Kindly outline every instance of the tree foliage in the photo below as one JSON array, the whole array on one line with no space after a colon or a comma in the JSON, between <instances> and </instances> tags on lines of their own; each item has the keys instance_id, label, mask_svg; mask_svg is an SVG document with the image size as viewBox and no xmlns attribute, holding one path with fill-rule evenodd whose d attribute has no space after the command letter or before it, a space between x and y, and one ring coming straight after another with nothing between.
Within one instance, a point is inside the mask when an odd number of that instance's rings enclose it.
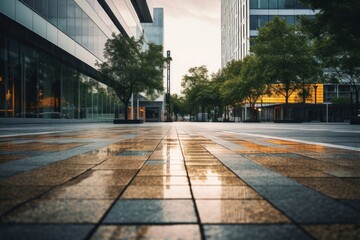
<instances>
[{"instance_id":1,"label":"tree foliage","mask_svg":"<svg viewBox=\"0 0 360 240\"><path fill-rule=\"evenodd\" d=\"M284 96L286 105L284 113L284 118L288 118L286 111L289 98L296 90L301 89L305 80L312 78L318 67L317 62L313 54L312 49L305 35L301 34L294 26L287 25L286 20L275 17L273 21L267 24L259 30L259 34L255 40L254 52L258 58L260 68L259 70L263 75L267 83L276 94Z\"/></svg>"},{"instance_id":2,"label":"tree foliage","mask_svg":"<svg viewBox=\"0 0 360 240\"><path fill-rule=\"evenodd\" d=\"M164 60L161 46L153 44L149 44L147 49L143 50L144 43L142 38L138 40L135 39L113 34L113 38L108 40L105 45L104 54L105 61L101 63L97 63L97 65L104 76L106 77L107 85L113 89L119 98L125 105L125 119L127 119L127 108L132 94L137 93L144 92L148 94L152 94L156 91L163 91L163 68Z\"/></svg>"},{"instance_id":3,"label":"tree foliage","mask_svg":"<svg viewBox=\"0 0 360 240\"><path fill-rule=\"evenodd\" d=\"M265 93L266 89L265 79L260 70L260 64L257 57L254 55L250 55L244 59L243 67L241 72L240 85L240 95L242 95L245 101L249 103L250 108L251 112L251 120L257 120L257 110L255 109L255 105L259 98Z\"/></svg>"},{"instance_id":4,"label":"tree foliage","mask_svg":"<svg viewBox=\"0 0 360 240\"><path fill-rule=\"evenodd\" d=\"M180 96L177 94L172 94L171 97L171 108L173 112L176 119L174 120L178 121L178 116L184 117L185 116L187 112L187 108L186 104L185 99L184 97Z\"/></svg>"},{"instance_id":5,"label":"tree foliage","mask_svg":"<svg viewBox=\"0 0 360 240\"><path fill-rule=\"evenodd\" d=\"M203 92L206 88L209 82L208 69L204 65L199 67L194 67L189 69L187 74L184 75L182 79L181 85L183 89L182 93L185 94L187 103L188 103L190 110L191 114L196 114L201 107L203 111L205 102L204 97L204 93Z\"/></svg>"},{"instance_id":6,"label":"tree foliage","mask_svg":"<svg viewBox=\"0 0 360 240\"><path fill-rule=\"evenodd\" d=\"M360 29L358 25L360 9L360 1L356 0L344 0L340 1L334 0L301 0L305 3L308 4L314 9L319 9L319 13L315 14L315 18L302 18L302 24L304 31L308 33L316 44L316 53L326 69L329 80L352 85L352 90L356 96L356 108L359 109L360 79Z\"/></svg>"}]
</instances>

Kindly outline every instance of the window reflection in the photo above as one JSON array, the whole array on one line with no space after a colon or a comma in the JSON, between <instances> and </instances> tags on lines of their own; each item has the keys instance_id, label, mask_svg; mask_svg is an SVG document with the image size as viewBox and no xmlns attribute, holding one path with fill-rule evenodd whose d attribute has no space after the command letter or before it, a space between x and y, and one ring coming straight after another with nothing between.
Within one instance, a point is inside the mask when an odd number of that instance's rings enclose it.
<instances>
[{"instance_id":1,"label":"window reflection","mask_svg":"<svg viewBox=\"0 0 360 240\"><path fill-rule=\"evenodd\" d=\"M307 9L310 8L306 6L299 1L301 0L250 0L250 9Z\"/></svg>"},{"instance_id":2,"label":"window reflection","mask_svg":"<svg viewBox=\"0 0 360 240\"><path fill-rule=\"evenodd\" d=\"M119 101L109 93L106 85L102 84L77 70L60 62L46 53L20 42L0 34L0 117L39 118L106 118L113 119L115 110L121 108Z\"/></svg>"},{"instance_id":3,"label":"window reflection","mask_svg":"<svg viewBox=\"0 0 360 240\"><path fill-rule=\"evenodd\" d=\"M26 0L20 0L30 8L36 12L69 36L70 37L89 51L99 58L103 60L102 51L108 38L104 33L91 19L76 3L74 0L38 0L34 1ZM99 13L107 26L109 27L110 31L118 33L118 31L115 26L98 3L92 0L89 0L95 11Z\"/></svg>"},{"instance_id":4,"label":"window reflection","mask_svg":"<svg viewBox=\"0 0 360 240\"><path fill-rule=\"evenodd\" d=\"M256 30L265 26L268 22L272 21L275 16L271 15L251 15L250 18L250 30ZM297 16L291 15L280 15L279 18L284 19L286 20L287 24L292 25L298 24L297 23Z\"/></svg>"}]
</instances>

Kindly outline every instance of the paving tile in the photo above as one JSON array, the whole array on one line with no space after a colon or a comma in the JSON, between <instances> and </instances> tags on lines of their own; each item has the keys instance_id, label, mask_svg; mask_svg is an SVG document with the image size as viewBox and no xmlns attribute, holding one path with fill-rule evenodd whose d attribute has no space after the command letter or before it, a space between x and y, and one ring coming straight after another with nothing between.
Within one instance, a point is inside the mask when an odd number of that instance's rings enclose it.
<instances>
[{"instance_id":1,"label":"paving tile","mask_svg":"<svg viewBox=\"0 0 360 240\"><path fill-rule=\"evenodd\" d=\"M176 164L158 164L154 165L154 164L152 165L144 165L142 168L142 170L165 170L163 171L170 170L185 170L185 166L184 165Z\"/></svg>"},{"instance_id":2,"label":"paving tile","mask_svg":"<svg viewBox=\"0 0 360 240\"><path fill-rule=\"evenodd\" d=\"M141 156L122 156L116 155L118 156L111 156L105 160L110 160L106 163L109 164L118 164L123 162L121 161L141 161L145 162L148 158L148 156L147 155Z\"/></svg>"},{"instance_id":3,"label":"paving tile","mask_svg":"<svg viewBox=\"0 0 360 240\"><path fill-rule=\"evenodd\" d=\"M338 199L360 199L360 187L356 185L346 181L339 178L295 178L295 180L302 184L322 193L330 197Z\"/></svg>"},{"instance_id":4,"label":"paving tile","mask_svg":"<svg viewBox=\"0 0 360 240\"><path fill-rule=\"evenodd\" d=\"M306 167L298 166L271 166L270 168L275 171L285 176L290 177L330 177L330 175L326 174L326 173L314 170Z\"/></svg>"},{"instance_id":5,"label":"paving tile","mask_svg":"<svg viewBox=\"0 0 360 240\"><path fill-rule=\"evenodd\" d=\"M360 212L360 199L355 199L357 200L342 200L340 201L348 206L353 207L351 208L355 209Z\"/></svg>"},{"instance_id":6,"label":"paving tile","mask_svg":"<svg viewBox=\"0 0 360 240\"><path fill-rule=\"evenodd\" d=\"M102 162L106 159L108 158L108 156L103 154L93 153L85 153L87 154L83 154L72 157L65 160L64 161L65 163L70 164L98 164Z\"/></svg>"},{"instance_id":7,"label":"paving tile","mask_svg":"<svg viewBox=\"0 0 360 240\"><path fill-rule=\"evenodd\" d=\"M347 239L360 239L360 225L340 224L323 225L319 224L321 225L306 225L302 226L305 230L311 234L314 238L321 240L326 240Z\"/></svg>"},{"instance_id":8,"label":"paving tile","mask_svg":"<svg viewBox=\"0 0 360 240\"><path fill-rule=\"evenodd\" d=\"M151 154L151 151L137 151L133 150L135 151L124 151L118 154L120 156L146 156Z\"/></svg>"},{"instance_id":9,"label":"paving tile","mask_svg":"<svg viewBox=\"0 0 360 240\"><path fill-rule=\"evenodd\" d=\"M45 225L41 224L41 225L30 224L22 225L10 225L4 224L0 225L1 239L4 240L14 240L12 239L21 240L46 240L50 239L55 240L63 240L65 239L70 240L85 239L90 232L93 227L94 226L89 224L83 225L71 225L73 224L59 225L60 224L53 225L49 224Z\"/></svg>"},{"instance_id":10,"label":"paving tile","mask_svg":"<svg viewBox=\"0 0 360 240\"><path fill-rule=\"evenodd\" d=\"M51 168L56 169L80 169L87 170L96 165L92 164L70 164L64 161L59 161L46 166L47 169L51 171Z\"/></svg>"},{"instance_id":11,"label":"paving tile","mask_svg":"<svg viewBox=\"0 0 360 240\"><path fill-rule=\"evenodd\" d=\"M145 160L140 160L126 159L122 157L114 156L109 158L100 164L99 166L104 164L107 165L128 165L132 164L136 165L141 166L145 163Z\"/></svg>"},{"instance_id":12,"label":"paving tile","mask_svg":"<svg viewBox=\"0 0 360 240\"><path fill-rule=\"evenodd\" d=\"M64 186L58 187L48 193L43 197L50 199L114 199L118 197L125 187L126 186L111 186L107 185L101 186L77 185L72 185L69 184Z\"/></svg>"},{"instance_id":13,"label":"paving tile","mask_svg":"<svg viewBox=\"0 0 360 240\"><path fill-rule=\"evenodd\" d=\"M202 223L269 223L289 223L289 219L283 215L266 201L264 200L196 200L196 202Z\"/></svg>"},{"instance_id":14,"label":"paving tile","mask_svg":"<svg viewBox=\"0 0 360 240\"><path fill-rule=\"evenodd\" d=\"M169 164L170 162L171 161L160 159L154 159L156 158L152 159L150 156L149 161L148 159L145 163L145 165L160 165Z\"/></svg>"},{"instance_id":15,"label":"paving tile","mask_svg":"<svg viewBox=\"0 0 360 240\"><path fill-rule=\"evenodd\" d=\"M192 189L194 196L195 199L262 199L262 197L252 189L250 187L246 186L192 186Z\"/></svg>"},{"instance_id":16,"label":"paving tile","mask_svg":"<svg viewBox=\"0 0 360 240\"><path fill-rule=\"evenodd\" d=\"M112 239L141 239L154 240L161 239L176 240L180 239L189 240L200 240L201 238L199 227L198 225L187 224L189 225L148 225L126 226L100 226L99 228L91 239L105 239L103 240Z\"/></svg>"},{"instance_id":17,"label":"paving tile","mask_svg":"<svg viewBox=\"0 0 360 240\"><path fill-rule=\"evenodd\" d=\"M71 185L75 185L104 186L112 186L110 185L120 186L127 185L130 181L135 175L137 171L138 170L128 170L124 169L126 170L90 170L86 172L80 176L69 183Z\"/></svg>"},{"instance_id":18,"label":"paving tile","mask_svg":"<svg viewBox=\"0 0 360 240\"><path fill-rule=\"evenodd\" d=\"M1 200L10 199L28 199L33 198L49 190L52 186L0 186L0 198Z\"/></svg>"},{"instance_id":19,"label":"paving tile","mask_svg":"<svg viewBox=\"0 0 360 240\"><path fill-rule=\"evenodd\" d=\"M60 144L58 143L56 144L50 144L47 146L43 148L41 148L41 151L61 151L85 145L85 143L64 143Z\"/></svg>"},{"instance_id":20,"label":"paving tile","mask_svg":"<svg viewBox=\"0 0 360 240\"><path fill-rule=\"evenodd\" d=\"M165 185L161 186L129 186L124 193L121 198L128 199L191 199L190 188L189 186L180 186L168 185Z\"/></svg>"},{"instance_id":21,"label":"paving tile","mask_svg":"<svg viewBox=\"0 0 360 240\"><path fill-rule=\"evenodd\" d=\"M190 171L191 170L204 170L209 171L207 170L214 171L231 171L228 168L223 165L216 165L212 166L206 165L189 165L188 167L187 165L187 169Z\"/></svg>"},{"instance_id":22,"label":"paving tile","mask_svg":"<svg viewBox=\"0 0 360 240\"><path fill-rule=\"evenodd\" d=\"M240 225L204 225L204 232L206 239L225 239L229 240L248 239L268 240L269 239L275 240L288 239L302 239L300 240L313 239L300 229L294 225L283 224L279 225L271 225L273 224L265 225L251 225L244 224Z\"/></svg>"},{"instance_id":23,"label":"paving tile","mask_svg":"<svg viewBox=\"0 0 360 240\"><path fill-rule=\"evenodd\" d=\"M131 183L131 185L142 186L154 186L173 185L171 186L178 185L189 185L189 182L187 177L183 176L155 176L145 177L137 176Z\"/></svg>"},{"instance_id":24,"label":"paving tile","mask_svg":"<svg viewBox=\"0 0 360 240\"><path fill-rule=\"evenodd\" d=\"M146 170L140 170L138 174L138 176L187 176L186 170L174 170L170 169L158 170L148 170L144 169Z\"/></svg>"},{"instance_id":25,"label":"paving tile","mask_svg":"<svg viewBox=\"0 0 360 240\"><path fill-rule=\"evenodd\" d=\"M145 223L149 224L154 223L196 223L197 220L192 200L118 200L105 218L103 223L109 224L113 223L114 224L138 224Z\"/></svg>"},{"instance_id":26,"label":"paving tile","mask_svg":"<svg viewBox=\"0 0 360 240\"><path fill-rule=\"evenodd\" d=\"M188 166L197 165L195 166L205 165L212 166L221 165L223 164L219 161L218 160L214 161L201 161L195 160L197 161L187 161L184 163Z\"/></svg>"},{"instance_id":27,"label":"paving tile","mask_svg":"<svg viewBox=\"0 0 360 240\"><path fill-rule=\"evenodd\" d=\"M9 199L7 200L0 200L0 215L4 214L4 213L9 211L13 209L15 207L28 200L26 199Z\"/></svg>"},{"instance_id":28,"label":"paving tile","mask_svg":"<svg viewBox=\"0 0 360 240\"><path fill-rule=\"evenodd\" d=\"M211 155L210 156L207 154L203 156L199 155L194 156L190 156L185 153L185 161L212 161L217 160L216 158Z\"/></svg>"},{"instance_id":29,"label":"paving tile","mask_svg":"<svg viewBox=\"0 0 360 240\"><path fill-rule=\"evenodd\" d=\"M217 169L210 166L208 168L198 169L193 169L195 168L188 169L188 175L191 176L223 176L232 177L236 177L236 175L234 173L227 169ZM221 165L220 167L222 167Z\"/></svg>"},{"instance_id":30,"label":"paving tile","mask_svg":"<svg viewBox=\"0 0 360 240\"><path fill-rule=\"evenodd\" d=\"M258 185L259 186L254 186L255 190L261 194L265 198L269 200L272 204L294 220L295 222L307 224L316 223L360 223L360 212L353 209L340 202L327 197L320 193L299 185L289 186L281 186Z\"/></svg>"},{"instance_id":31,"label":"paving tile","mask_svg":"<svg viewBox=\"0 0 360 240\"><path fill-rule=\"evenodd\" d=\"M203 186L215 185L226 186L232 186L230 185L236 186L240 186L245 185L247 184L238 177L229 177L217 176L213 177L203 176L190 176L190 181L192 186L200 185Z\"/></svg>"},{"instance_id":32,"label":"paving tile","mask_svg":"<svg viewBox=\"0 0 360 240\"><path fill-rule=\"evenodd\" d=\"M118 164L103 164L105 163L96 166L91 169L98 170L115 170L124 169L137 170L141 168L143 163L136 163Z\"/></svg>"},{"instance_id":33,"label":"paving tile","mask_svg":"<svg viewBox=\"0 0 360 240\"><path fill-rule=\"evenodd\" d=\"M46 168L47 167L39 169L30 172L26 172L15 176L13 176L4 180L0 181L0 185L6 186L23 185L41 185L45 186L62 184L79 175L85 171L85 169L74 169Z\"/></svg>"},{"instance_id":34,"label":"paving tile","mask_svg":"<svg viewBox=\"0 0 360 240\"><path fill-rule=\"evenodd\" d=\"M300 184L295 181L295 180L288 178L280 176L245 176L247 177L242 179L248 184L252 186L277 186L296 186Z\"/></svg>"},{"instance_id":35,"label":"paving tile","mask_svg":"<svg viewBox=\"0 0 360 240\"><path fill-rule=\"evenodd\" d=\"M94 223L98 222L103 215L110 206L113 201L111 200L75 200L61 199L49 200L44 198L42 199L34 200L18 208L2 218L2 222L13 223Z\"/></svg>"},{"instance_id":36,"label":"paving tile","mask_svg":"<svg viewBox=\"0 0 360 240\"><path fill-rule=\"evenodd\" d=\"M20 159L22 159L27 157L29 156L23 155L0 155L0 164L9 162L14 161Z\"/></svg>"}]
</instances>

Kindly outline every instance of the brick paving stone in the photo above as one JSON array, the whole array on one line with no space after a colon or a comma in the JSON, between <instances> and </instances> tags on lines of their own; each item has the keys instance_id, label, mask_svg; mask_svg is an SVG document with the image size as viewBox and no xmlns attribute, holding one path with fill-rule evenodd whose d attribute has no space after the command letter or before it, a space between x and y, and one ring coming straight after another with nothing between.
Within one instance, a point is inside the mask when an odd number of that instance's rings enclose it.
<instances>
[{"instance_id":1,"label":"brick paving stone","mask_svg":"<svg viewBox=\"0 0 360 240\"><path fill-rule=\"evenodd\" d=\"M114 126L98 129L79 130L43 135L30 135L4 139L0 139L0 239L7 239L219 239L359 239L360 197L359 191L360 179L359 151L278 139L246 135L241 132L219 131L205 127L193 127L189 124L146 124L139 126Z\"/></svg>"},{"instance_id":2,"label":"brick paving stone","mask_svg":"<svg viewBox=\"0 0 360 240\"><path fill-rule=\"evenodd\" d=\"M117 201L108 214L104 219L104 223L111 224L133 224L135 223L140 224L147 223L145 224L166 223L197 223L197 218L195 212L193 201L189 200L141 200L137 199L135 200L121 200Z\"/></svg>"},{"instance_id":3,"label":"brick paving stone","mask_svg":"<svg viewBox=\"0 0 360 240\"><path fill-rule=\"evenodd\" d=\"M159 239L176 240L180 239L189 240L200 240L201 238L200 230L198 225L186 224L188 225L150 225L116 226L100 226L97 231L91 239L148 239ZM181 235L181 237L178 236Z\"/></svg>"},{"instance_id":4,"label":"brick paving stone","mask_svg":"<svg viewBox=\"0 0 360 240\"><path fill-rule=\"evenodd\" d=\"M264 225L260 224L254 225L249 225L245 224L239 225L234 224L230 225L205 225L204 227L206 239L226 239L230 240L247 239L256 239L263 240L272 239L276 240L287 239L304 239L302 240L313 239L299 228L293 225L283 224L279 225L271 224Z\"/></svg>"}]
</instances>

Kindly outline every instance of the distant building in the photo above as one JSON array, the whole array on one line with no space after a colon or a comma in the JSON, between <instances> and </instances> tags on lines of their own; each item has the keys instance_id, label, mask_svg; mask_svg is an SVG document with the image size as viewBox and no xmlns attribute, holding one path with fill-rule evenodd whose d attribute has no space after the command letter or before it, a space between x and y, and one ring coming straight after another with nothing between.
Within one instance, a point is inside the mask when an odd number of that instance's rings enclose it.
<instances>
[{"instance_id":1,"label":"distant building","mask_svg":"<svg viewBox=\"0 0 360 240\"><path fill-rule=\"evenodd\" d=\"M153 23L141 23L144 30L144 34L147 42L159 45L164 46L164 8L153 8ZM143 115L140 114L141 119L148 122L156 122L163 121L164 117L164 108L165 110L163 98L162 96L153 101L145 99L142 95L139 99L140 109L144 111Z\"/></svg>"},{"instance_id":2,"label":"distant building","mask_svg":"<svg viewBox=\"0 0 360 240\"><path fill-rule=\"evenodd\" d=\"M263 27L266 23L272 20L275 15L286 19L289 24L295 24L297 20L296 16L303 15L313 15L316 13L300 3L300 0L221 0L221 66L225 67L228 62L232 60L238 60L242 59L248 55L250 51L250 40L257 36L259 28Z\"/></svg>"},{"instance_id":3,"label":"distant building","mask_svg":"<svg viewBox=\"0 0 360 240\"><path fill-rule=\"evenodd\" d=\"M164 44L164 9L162 8L154 8L153 11L153 22L151 23L142 23L143 29L144 29L144 33L148 42L163 46Z\"/></svg>"},{"instance_id":4,"label":"distant building","mask_svg":"<svg viewBox=\"0 0 360 240\"><path fill-rule=\"evenodd\" d=\"M113 118L119 103L117 99L108 94L106 83L102 82L95 63L104 61L103 52L105 42L111 37L112 33L138 38L144 32L141 23L152 22L152 7L148 5L147 1L133 0L116 1L112 0L7 0L0 3L0 117L89 118Z\"/></svg>"}]
</instances>

